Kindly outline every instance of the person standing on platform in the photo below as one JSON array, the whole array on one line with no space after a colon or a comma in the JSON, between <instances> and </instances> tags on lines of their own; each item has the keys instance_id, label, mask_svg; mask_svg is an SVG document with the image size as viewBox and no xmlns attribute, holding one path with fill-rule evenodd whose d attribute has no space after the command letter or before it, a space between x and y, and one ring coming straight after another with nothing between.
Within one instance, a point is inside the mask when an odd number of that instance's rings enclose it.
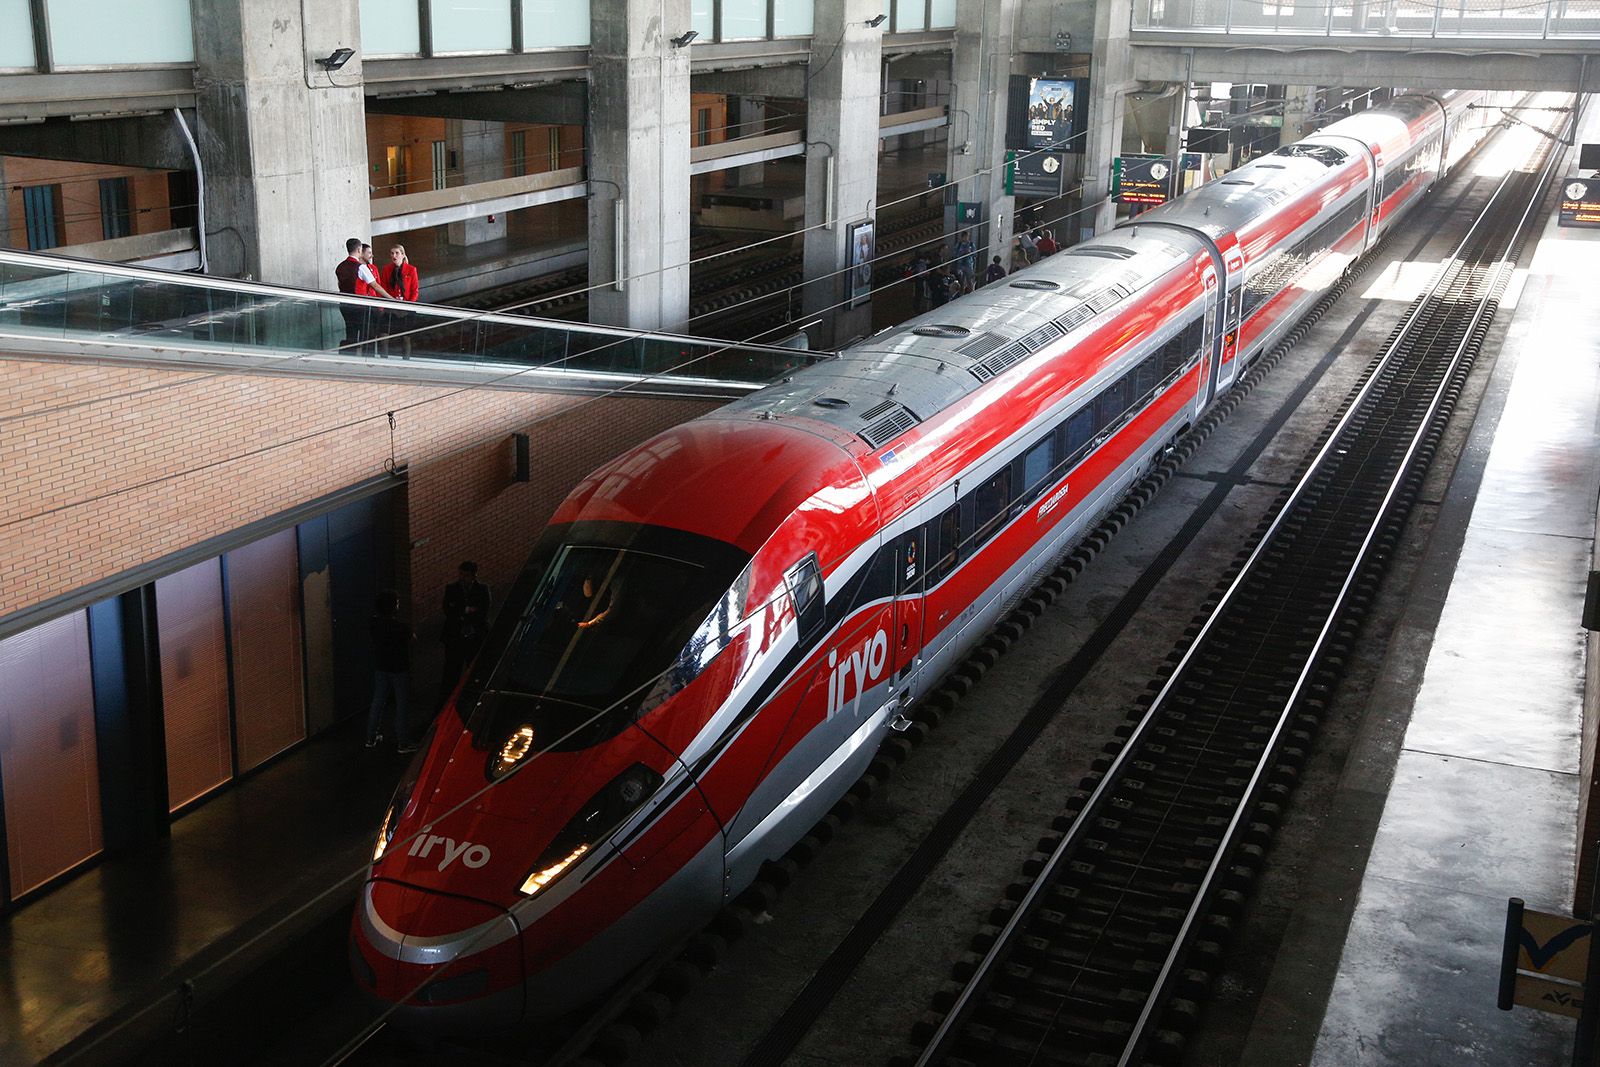
<instances>
[{"instance_id":1,"label":"person standing on platform","mask_svg":"<svg viewBox=\"0 0 1600 1067\"><path fill-rule=\"evenodd\" d=\"M446 585L443 602L444 624L441 636L445 651L439 702L441 706L450 698L466 668L481 646L486 633L491 602L491 593L488 585L477 580L477 564L469 560L459 564L457 581Z\"/></svg>"},{"instance_id":2,"label":"person standing on platform","mask_svg":"<svg viewBox=\"0 0 1600 1067\"><path fill-rule=\"evenodd\" d=\"M1000 256L996 255L986 269L984 283L989 284L1000 281L1008 275Z\"/></svg>"},{"instance_id":3,"label":"person standing on platform","mask_svg":"<svg viewBox=\"0 0 1600 1067\"><path fill-rule=\"evenodd\" d=\"M373 696L366 723L366 747L371 748L383 741L385 725L392 722L392 734L401 753L415 751L416 745L409 729L408 710L411 628L400 618L398 593L385 589L376 596L369 628L373 653ZM393 709L392 721L389 716L391 705Z\"/></svg>"},{"instance_id":4,"label":"person standing on platform","mask_svg":"<svg viewBox=\"0 0 1600 1067\"><path fill-rule=\"evenodd\" d=\"M1052 255L1059 251L1059 246L1055 240L1051 231L1047 229L1042 229L1036 241L1036 246L1041 258Z\"/></svg>"},{"instance_id":5,"label":"person standing on platform","mask_svg":"<svg viewBox=\"0 0 1600 1067\"><path fill-rule=\"evenodd\" d=\"M1036 263L1040 257L1037 245L1032 235L1028 230L1024 229L1018 234L1016 239L1028 265Z\"/></svg>"},{"instance_id":6,"label":"person standing on platform","mask_svg":"<svg viewBox=\"0 0 1600 1067\"><path fill-rule=\"evenodd\" d=\"M975 247L969 235L962 233L955 244L955 251L957 258L957 272L966 286L970 286L976 282L976 264Z\"/></svg>"},{"instance_id":7,"label":"person standing on platform","mask_svg":"<svg viewBox=\"0 0 1600 1067\"><path fill-rule=\"evenodd\" d=\"M395 245L390 250L390 262L380 270L380 281L397 302L418 303L420 296L420 282L417 268L410 263L404 245ZM401 335L398 339L390 342L392 347L401 349L407 358L413 349L410 331L416 315L407 309L389 314L385 331L389 336Z\"/></svg>"}]
</instances>

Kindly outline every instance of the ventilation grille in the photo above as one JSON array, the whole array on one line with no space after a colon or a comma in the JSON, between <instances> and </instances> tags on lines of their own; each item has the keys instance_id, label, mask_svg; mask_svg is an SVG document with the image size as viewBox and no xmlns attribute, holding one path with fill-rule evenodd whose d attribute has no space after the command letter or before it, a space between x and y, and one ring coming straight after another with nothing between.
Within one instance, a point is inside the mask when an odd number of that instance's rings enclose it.
<instances>
[{"instance_id":1,"label":"ventilation grille","mask_svg":"<svg viewBox=\"0 0 1600 1067\"><path fill-rule=\"evenodd\" d=\"M965 327L949 324L929 324L913 328L912 332L917 335L929 337L948 338L963 338L969 335L970 330Z\"/></svg>"},{"instance_id":2,"label":"ventilation grille","mask_svg":"<svg viewBox=\"0 0 1600 1067\"><path fill-rule=\"evenodd\" d=\"M1066 331L1054 322L1048 322L1021 338L1019 342L1031 352L1036 351L1052 341L1064 335Z\"/></svg>"},{"instance_id":3,"label":"ventilation grille","mask_svg":"<svg viewBox=\"0 0 1600 1067\"><path fill-rule=\"evenodd\" d=\"M888 401L875 407L866 414L880 416L858 434L873 449L880 448L920 422L910 410L899 404L892 401Z\"/></svg>"},{"instance_id":4,"label":"ventilation grille","mask_svg":"<svg viewBox=\"0 0 1600 1067\"><path fill-rule=\"evenodd\" d=\"M981 335L956 350L972 359L980 359L1003 346L1008 342L1004 337L991 333L986 333Z\"/></svg>"},{"instance_id":5,"label":"ventilation grille","mask_svg":"<svg viewBox=\"0 0 1600 1067\"><path fill-rule=\"evenodd\" d=\"M989 381L1031 354L1029 350L1020 341L1011 343L968 369L980 382Z\"/></svg>"}]
</instances>

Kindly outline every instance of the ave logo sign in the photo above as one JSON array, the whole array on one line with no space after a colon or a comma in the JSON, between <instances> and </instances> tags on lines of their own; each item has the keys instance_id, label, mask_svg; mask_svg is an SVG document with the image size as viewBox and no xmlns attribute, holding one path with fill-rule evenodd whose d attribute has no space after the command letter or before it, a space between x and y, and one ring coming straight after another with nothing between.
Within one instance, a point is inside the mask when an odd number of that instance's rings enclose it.
<instances>
[{"instance_id":1,"label":"ave logo sign","mask_svg":"<svg viewBox=\"0 0 1600 1067\"><path fill-rule=\"evenodd\" d=\"M830 719L852 701L852 684L853 694L852 714L858 714L860 699L864 690L881 678L887 665L889 651L887 634L881 629L861 643L860 647L848 653L841 660L839 649L831 650L828 657L829 679L827 718Z\"/></svg>"}]
</instances>

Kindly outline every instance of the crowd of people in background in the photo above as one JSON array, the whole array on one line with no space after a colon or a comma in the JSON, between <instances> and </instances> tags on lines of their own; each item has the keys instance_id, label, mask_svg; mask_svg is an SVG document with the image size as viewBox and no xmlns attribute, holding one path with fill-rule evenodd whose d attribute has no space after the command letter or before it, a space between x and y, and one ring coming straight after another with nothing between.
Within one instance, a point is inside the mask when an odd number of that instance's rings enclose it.
<instances>
[{"instance_id":1,"label":"crowd of people in background","mask_svg":"<svg viewBox=\"0 0 1600 1067\"><path fill-rule=\"evenodd\" d=\"M970 236L964 231L954 243L931 251L919 250L911 256L904 267L902 277L911 281L914 313L919 314L944 305L954 298L987 284L992 284L1059 251L1061 247L1049 228L1023 229L1013 238L1009 268L1001 256L997 255L980 271L977 251Z\"/></svg>"},{"instance_id":2,"label":"crowd of people in background","mask_svg":"<svg viewBox=\"0 0 1600 1067\"><path fill-rule=\"evenodd\" d=\"M346 241L346 258L338 263L334 271L337 288L341 294L389 299L401 303L417 303L420 298L420 278L416 267L410 263L404 245L393 245L389 251L389 262L380 267L376 265L372 246L355 237ZM345 326L345 335L339 347L369 355L412 354L410 331L415 313L408 311L381 311L360 305L340 304ZM381 352L378 343L380 337L386 341Z\"/></svg>"}]
</instances>

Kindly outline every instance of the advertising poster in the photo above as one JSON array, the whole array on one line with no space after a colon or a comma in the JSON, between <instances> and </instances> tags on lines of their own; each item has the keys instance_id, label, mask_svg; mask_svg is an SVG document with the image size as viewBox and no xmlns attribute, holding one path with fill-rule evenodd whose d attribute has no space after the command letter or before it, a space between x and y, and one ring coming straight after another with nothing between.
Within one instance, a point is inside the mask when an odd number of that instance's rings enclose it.
<instances>
[{"instance_id":1,"label":"advertising poster","mask_svg":"<svg viewBox=\"0 0 1600 1067\"><path fill-rule=\"evenodd\" d=\"M873 261L875 257L875 224L872 219L853 224L848 235L850 252L848 277L849 285L850 307L858 307L870 301L872 289Z\"/></svg>"},{"instance_id":2,"label":"advertising poster","mask_svg":"<svg viewBox=\"0 0 1600 1067\"><path fill-rule=\"evenodd\" d=\"M1027 144L1029 148L1043 149L1048 148L1069 149L1077 147L1069 144L1074 132L1075 84L1072 80L1056 79L1033 79L1030 86L1027 114Z\"/></svg>"}]
</instances>

